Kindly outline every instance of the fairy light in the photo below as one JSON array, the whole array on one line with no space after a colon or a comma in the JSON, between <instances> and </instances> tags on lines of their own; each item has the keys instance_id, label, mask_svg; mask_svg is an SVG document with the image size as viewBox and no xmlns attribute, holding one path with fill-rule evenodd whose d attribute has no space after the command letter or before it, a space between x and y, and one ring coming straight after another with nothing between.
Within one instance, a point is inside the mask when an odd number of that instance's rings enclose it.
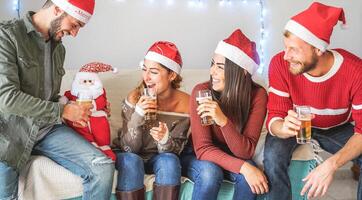
<instances>
[{"instance_id":1,"label":"fairy light","mask_svg":"<svg viewBox=\"0 0 362 200\"><path fill-rule=\"evenodd\" d=\"M259 21L260 23L260 36L259 47L260 63L260 67L257 71L262 74L265 66L265 51L264 53L266 39L268 35L268 32L266 31L265 22L264 18L267 13L266 9L265 8L265 0L257 0L257 4L259 5L260 9ZM205 4L204 0L189 0L188 3L189 7L201 7ZM20 19L20 1L22 0L13 0L13 10L17 12L17 15ZM236 0L218 0L219 2L219 6L223 6L228 5L226 6L231 7L233 3L233 1L238 1ZM174 4L174 0L165 0L166 4L170 6ZM244 5L248 5L248 0L240 0ZM118 2L126 2L126 0L115 0ZM146 0L150 3L154 3L154 0Z\"/></svg>"},{"instance_id":2,"label":"fairy light","mask_svg":"<svg viewBox=\"0 0 362 200\"><path fill-rule=\"evenodd\" d=\"M265 45L268 34L266 30L264 18L267 12L265 8L265 0L255 0L258 2L256 2L260 9L259 21L260 23L260 33L259 48L258 52L260 57L260 66L258 70L258 73L263 73L265 65L265 53L264 49L266 45ZM218 0L219 4L219 6L224 7L224 6L231 7L233 6L233 2L240 1L243 5L247 5L251 0ZM188 6L193 8L198 7L202 7L204 3L203 0L189 0L188 2ZM174 0L165 0L166 4L170 6L174 4ZM148 0L148 2L154 2L154 0ZM127 1L125 0L116 0L119 1Z\"/></svg>"},{"instance_id":3,"label":"fairy light","mask_svg":"<svg viewBox=\"0 0 362 200\"><path fill-rule=\"evenodd\" d=\"M224 6L225 2L224 0L219 0L219 4L220 6Z\"/></svg>"},{"instance_id":4,"label":"fairy light","mask_svg":"<svg viewBox=\"0 0 362 200\"><path fill-rule=\"evenodd\" d=\"M268 36L268 32L266 31L265 20L265 16L267 13L266 9L265 8L265 0L257 0L257 2L256 2L260 9L259 19L260 27L260 35L258 52L260 57L260 66L258 70L258 73L262 74L264 70L265 64L265 51L264 51L266 44L266 39ZM219 0L219 6L223 7L227 5L229 7L233 4L231 0ZM239 0L241 1L243 5L247 5L248 4L248 0ZM236 0L234 0L235 3Z\"/></svg>"},{"instance_id":5,"label":"fairy light","mask_svg":"<svg viewBox=\"0 0 362 200\"><path fill-rule=\"evenodd\" d=\"M258 72L262 74L265 66L265 55L264 51L265 45L265 40L267 36L267 34L265 28L265 22L264 18L266 14L266 11L264 5L264 0L259 0L258 5L259 3L260 9L260 38L259 47L260 63L260 67L258 70Z\"/></svg>"},{"instance_id":6,"label":"fairy light","mask_svg":"<svg viewBox=\"0 0 362 200\"><path fill-rule=\"evenodd\" d=\"M204 2L203 1L205 0L189 0L188 3L189 7L198 8L202 8L204 6Z\"/></svg>"},{"instance_id":7,"label":"fairy light","mask_svg":"<svg viewBox=\"0 0 362 200\"><path fill-rule=\"evenodd\" d=\"M13 0L13 10L17 12L17 15L19 19L20 17L20 0Z\"/></svg>"},{"instance_id":8,"label":"fairy light","mask_svg":"<svg viewBox=\"0 0 362 200\"><path fill-rule=\"evenodd\" d=\"M169 6L174 4L174 1L172 0L167 0L167 5L169 5Z\"/></svg>"}]
</instances>

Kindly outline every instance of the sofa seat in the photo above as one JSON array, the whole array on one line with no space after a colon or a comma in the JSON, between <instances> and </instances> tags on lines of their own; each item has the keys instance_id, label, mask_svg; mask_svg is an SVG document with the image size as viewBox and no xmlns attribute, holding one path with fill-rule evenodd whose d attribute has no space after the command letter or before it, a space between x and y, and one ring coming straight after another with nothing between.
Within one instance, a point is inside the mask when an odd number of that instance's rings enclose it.
<instances>
[{"instance_id":1,"label":"sofa seat","mask_svg":"<svg viewBox=\"0 0 362 200\"><path fill-rule=\"evenodd\" d=\"M19 182L19 199L29 200L48 199L78 199L82 194L82 180L67 170L46 157L40 156L34 156L28 164L26 168L20 173ZM99 74L107 93L107 97L111 104L111 110L112 114L110 118L111 131L112 133L111 138L115 138L117 134L117 130L122 126L121 111L121 100L125 98L130 91L140 82L141 70L126 70L118 67L120 72L116 74L109 73ZM315 165L313 151L309 145L301 145L294 153L289 172L291 176L291 180L293 189L294 199L300 199L299 193L302 182L301 180ZM184 78L181 89L189 93L196 84L210 79L208 69L194 70L185 70L181 73ZM262 165L265 137L267 132L264 128L257 146L253 159L261 169ZM225 182L222 187L219 193L219 199L227 200L232 198L233 192L233 188L231 182ZM183 178L182 191L180 195L181 199L191 199L193 185L190 180ZM77 70L67 70L66 74L63 79L61 92L63 92L70 89L73 77ZM145 182L147 194L147 199L150 199L152 191L153 175L146 175ZM113 189L113 194L115 187L115 178ZM262 85L265 86L263 82L258 82Z\"/></svg>"}]
</instances>

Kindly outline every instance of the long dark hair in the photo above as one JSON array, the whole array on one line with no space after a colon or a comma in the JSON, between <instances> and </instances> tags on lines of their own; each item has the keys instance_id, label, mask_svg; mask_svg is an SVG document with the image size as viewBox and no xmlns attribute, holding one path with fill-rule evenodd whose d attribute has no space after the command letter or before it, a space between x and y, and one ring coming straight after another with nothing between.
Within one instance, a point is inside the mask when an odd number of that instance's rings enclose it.
<instances>
[{"instance_id":1,"label":"long dark hair","mask_svg":"<svg viewBox=\"0 0 362 200\"><path fill-rule=\"evenodd\" d=\"M251 100L252 91L254 87L260 87L255 83L251 80L251 74L230 60L226 58L225 59L224 75L225 85L223 92L212 91L213 98L220 106L225 115L234 123L241 133L248 119L249 115ZM211 80L210 83L210 89L211 87Z\"/></svg>"}]
</instances>

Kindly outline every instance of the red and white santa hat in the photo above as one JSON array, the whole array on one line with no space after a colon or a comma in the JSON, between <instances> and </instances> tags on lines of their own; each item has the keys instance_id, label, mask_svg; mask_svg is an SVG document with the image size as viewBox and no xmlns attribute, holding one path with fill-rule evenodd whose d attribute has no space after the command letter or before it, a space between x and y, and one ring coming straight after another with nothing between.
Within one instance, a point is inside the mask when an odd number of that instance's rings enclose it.
<instances>
[{"instance_id":1,"label":"red and white santa hat","mask_svg":"<svg viewBox=\"0 0 362 200\"><path fill-rule=\"evenodd\" d=\"M151 60L159 63L178 74L180 74L182 66L182 59L179 51L175 44L172 43L167 41L158 41L153 44L149 49L147 53L144 58L148 60ZM143 66L143 62L141 62L142 64Z\"/></svg>"},{"instance_id":2,"label":"red and white santa hat","mask_svg":"<svg viewBox=\"0 0 362 200\"><path fill-rule=\"evenodd\" d=\"M256 46L255 42L251 41L242 33L240 29L237 29L227 38L219 42L215 51L216 54L219 54L227 58L239 66L246 70L252 75L255 73L260 63L258 54L256 50Z\"/></svg>"},{"instance_id":3,"label":"red and white santa hat","mask_svg":"<svg viewBox=\"0 0 362 200\"><path fill-rule=\"evenodd\" d=\"M99 62L93 62L86 64L80 68L79 72L85 72L94 73L105 72L112 71L113 73L117 73L117 68L114 68L110 65Z\"/></svg>"},{"instance_id":4,"label":"red and white santa hat","mask_svg":"<svg viewBox=\"0 0 362 200\"><path fill-rule=\"evenodd\" d=\"M347 24L346 23L345 17L343 9L322 4L318 2L314 2L309 8L294 16L289 20L284 29L289 31L303 40L308 43L322 51L325 51L330 42L330 37L332 33L334 27L338 21L342 21L343 25Z\"/></svg>"},{"instance_id":5,"label":"red and white santa hat","mask_svg":"<svg viewBox=\"0 0 362 200\"><path fill-rule=\"evenodd\" d=\"M93 14L95 5L95 0L51 0L55 5L59 7L63 10L68 14L84 23L87 23L90 19Z\"/></svg>"}]
</instances>

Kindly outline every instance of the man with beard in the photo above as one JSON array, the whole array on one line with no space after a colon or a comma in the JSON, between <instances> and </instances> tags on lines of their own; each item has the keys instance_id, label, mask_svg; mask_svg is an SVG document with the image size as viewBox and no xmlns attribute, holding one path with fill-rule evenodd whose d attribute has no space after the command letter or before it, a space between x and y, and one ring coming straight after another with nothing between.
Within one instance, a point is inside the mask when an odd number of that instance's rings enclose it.
<instances>
[{"instance_id":1,"label":"man with beard","mask_svg":"<svg viewBox=\"0 0 362 200\"><path fill-rule=\"evenodd\" d=\"M97 62L93 62L87 64L83 66L75 76L72 86L71 90L65 92L64 97L64 101L77 101L78 104L85 103L89 103L93 105L92 113L91 113L88 124L82 124L76 123L66 120L67 124L86 139L99 149L106 155L110 158L115 161L116 160L116 156L110 147L110 128L108 120L107 102L106 92L100 79L97 73L110 71L117 72L117 69L109 65L103 63Z\"/></svg>"},{"instance_id":2,"label":"man with beard","mask_svg":"<svg viewBox=\"0 0 362 200\"><path fill-rule=\"evenodd\" d=\"M62 37L66 35L76 36L80 28L86 24L93 13L95 3L94 0L48 0L38 12L28 12L24 18L0 23L0 199L17 199L17 190L19 171L24 168L31 154L44 155L66 168L83 179L83 199L109 199L110 197L114 170L113 161L76 133L70 128L61 123L64 119L84 124L88 122L91 106L83 106L72 103L63 105L58 102L61 80L65 72L63 66L65 55L65 49L61 41Z\"/></svg>"},{"instance_id":3,"label":"man with beard","mask_svg":"<svg viewBox=\"0 0 362 200\"><path fill-rule=\"evenodd\" d=\"M265 141L264 160L265 171L269 181L270 191L267 195L267 199L276 200L288 200L292 199L288 169L293 151L297 146L296 135L300 128L301 122L297 117L297 113L293 111L293 106L309 106L314 117L312 121L312 137L320 143L321 147L333 155L312 171L303 179L304 185L300 195L307 194L308 198L321 196L325 194L337 169L349 161L354 160L361 163L362 143L362 59L343 49L326 50L334 26L339 20L345 23L343 8L332 7L315 2L309 8L293 17L287 24L285 28L284 38L285 50L272 58L269 71L269 90L268 115L266 124L269 132ZM362 199L362 187L360 178L358 192L358 200ZM354 121L355 125L350 124Z\"/></svg>"}]
</instances>

